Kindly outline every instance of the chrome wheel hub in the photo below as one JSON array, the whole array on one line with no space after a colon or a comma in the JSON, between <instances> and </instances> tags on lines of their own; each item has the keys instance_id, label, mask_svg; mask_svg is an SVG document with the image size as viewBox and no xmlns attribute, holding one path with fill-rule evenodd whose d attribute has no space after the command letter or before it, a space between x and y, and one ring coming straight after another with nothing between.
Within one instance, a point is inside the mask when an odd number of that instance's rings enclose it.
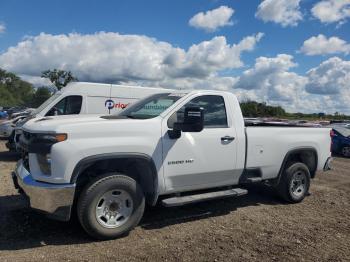
<instances>
[{"instance_id":1,"label":"chrome wheel hub","mask_svg":"<svg viewBox=\"0 0 350 262\"><path fill-rule=\"evenodd\" d=\"M109 228L115 228L119 227L128 221L132 213L133 207L133 202L130 194L123 190L112 190L107 192L102 195L97 203L96 208L96 218L99 223L104 227Z\"/></svg>"},{"instance_id":2,"label":"chrome wheel hub","mask_svg":"<svg viewBox=\"0 0 350 262\"><path fill-rule=\"evenodd\" d=\"M307 182L305 173L301 171L297 171L297 172L293 174L290 185L290 193L296 197L297 198L299 198L305 194L307 187L306 180Z\"/></svg>"}]
</instances>

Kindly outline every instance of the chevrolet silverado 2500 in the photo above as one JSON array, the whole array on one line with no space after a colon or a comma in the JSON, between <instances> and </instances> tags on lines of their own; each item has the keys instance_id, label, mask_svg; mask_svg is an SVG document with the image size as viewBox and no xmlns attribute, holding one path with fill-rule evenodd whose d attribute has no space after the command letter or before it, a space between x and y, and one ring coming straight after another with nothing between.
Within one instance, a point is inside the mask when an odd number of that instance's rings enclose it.
<instances>
[{"instance_id":1,"label":"chevrolet silverado 2500","mask_svg":"<svg viewBox=\"0 0 350 262\"><path fill-rule=\"evenodd\" d=\"M250 183L263 182L275 188L284 200L293 203L301 202L308 193L311 180L318 170L328 170L331 158L330 148L331 140L329 128L314 128L267 126L246 127L237 98L230 92L208 91L180 91L156 94L142 100L129 107L119 114L100 117L92 116L57 119L46 119L36 122L29 122L23 126L23 135L20 142L24 151L13 175L15 186L29 198L31 207L46 213L54 218L67 221L73 211L77 213L80 223L87 233L96 238L105 239L118 237L128 232L140 222L146 204L153 205L159 202L168 207L188 204L201 201L246 194L243 184Z\"/></svg>"}]
</instances>

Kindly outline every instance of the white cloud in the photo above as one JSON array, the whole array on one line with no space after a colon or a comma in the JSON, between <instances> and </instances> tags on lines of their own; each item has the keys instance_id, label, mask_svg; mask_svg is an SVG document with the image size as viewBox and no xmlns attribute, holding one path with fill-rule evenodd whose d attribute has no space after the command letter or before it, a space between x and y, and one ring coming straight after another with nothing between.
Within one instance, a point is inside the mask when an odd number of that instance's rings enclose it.
<instances>
[{"instance_id":1,"label":"white cloud","mask_svg":"<svg viewBox=\"0 0 350 262\"><path fill-rule=\"evenodd\" d=\"M289 82L294 83L296 75L288 70L298 65L293 62L293 57L290 55L284 54L280 54L273 58L263 57L257 58L254 67L243 72L235 86L237 88L248 89L246 90L255 89L269 89L271 88L278 92L279 88L276 88L276 84L280 86L282 82L285 84ZM285 96L287 98L289 97Z\"/></svg>"},{"instance_id":2,"label":"white cloud","mask_svg":"<svg viewBox=\"0 0 350 262\"><path fill-rule=\"evenodd\" d=\"M281 105L291 111L296 111L296 105L300 95L302 94L304 86L307 80L306 78L290 71L290 70L298 65L293 60L293 56L285 54L280 54L273 58L263 57L257 58L254 67L243 72L235 84L234 88L250 91L250 96L260 101L268 102L270 104L276 104Z\"/></svg>"},{"instance_id":3,"label":"white cloud","mask_svg":"<svg viewBox=\"0 0 350 262\"><path fill-rule=\"evenodd\" d=\"M192 78L188 77L182 78L168 78L161 81L149 82L144 82L143 85L148 86L152 85L153 86L165 87L175 89L201 89L222 90L226 91L228 90L232 91L233 86L238 79L235 77L223 77L214 75L204 78ZM139 84L137 83L131 83L134 84ZM127 83L130 84L130 82Z\"/></svg>"},{"instance_id":4,"label":"white cloud","mask_svg":"<svg viewBox=\"0 0 350 262\"><path fill-rule=\"evenodd\" d=\"M0 23L0 34L5 33L6 29L6 27L4 23Z\"/></svg>"},{"instance_id":5,"label":"white cloud","mask_svg":"<svg viewBox=\"0 0 350 262\"><path fill-rule=\"evenodd\" d=\"M189 25L199 29L203 29L209 32L212 32L216 30L220 27L226 26L233 25L233 23L230 19L234 13L234 9L231 8L226 6L221 6L217 8L206 12L202 12L198 13L192 17L189 21Z\"/></svg>"},{"instance_id":6,"label":"white cloud","mask_svg":"<svg viewBox=\"0 0 350 262\"><path fill-rule=\"evenodd\" d=\"M311 93L317 94L334 95L343 95L348 94L348 98L350 95L350 61L346 61L341 59L337 57L333 57L321 63L319 66L308 71L307 74L309 81L306 86L306 90ZM350 100L348 106L350 111Z\"/></svg>"},{"instance_id":7,"label":"white cloud","mask_svg":"<svg viewBox=\"0 0 350 262\"><path fill-rule=\"evenodd\" d=\"M244 65L240 58L241 53L245 51L249 51L253 50L257 42L264 36L261 32L256 35L246 37L237 44L229 45L226 40L226 38L222 36L216 37L209 41L204 41L196 45L192 45L187 52L182 49L175 49L170 52L168 56L166 56L164 62L166 66L165 70L166 74L172 77L205 77L220 70L232 68L238 68Z\"/></svg>"},{"instance_id":8,"label":"white cloud","mask_svg":"<svg viewBox=\"0 0 350 262\"><path fill-rule=\"evenodd\" d=\"M187 50L173 47L171 44L141 35L123 35L116 33L99 32L94 34L86 35L77 34L61 35L41 34L24 40L0 55L0 63L4 69L24 75L37 76L44 70L55 68L71 71L82 81L118 82L123 81L163 81L169 78L199 78L204 79L214 75L220 70L236 68L243 66L240 56L243 52L252 50L263 35L262 33L244 38L237 44L228 44L225 37L221 36L193 45Z\"/></svg>"},{"instance_id":9,"label":"white cloud","mask_svg":"<svg viewBox=\"0 0 350 262\"><path fill-rule=\"evenodd\" d=\"M327 37L322 34L317 35L319 36L314 36L304 41L303 45L300 50L302 52L306 54L307 55L323 55L341 53L348 54L350 51L350 44L349 44L345 41L337 37L331 37L327 39Z\"/></svg>"},{"instance_id":10,"label":"white cloud","mask_svg":"<svg viewBox=\"0 0 350 262\"><path fill-rule=\"evenodd\" d=\"M273 58L261 57L257 58L254 66L243 73L234 83L234 88L233 92L242 100L251 100L263 102L274 105L279 105L291 112L322 112L333 113L337 111L350 114L350 87L346 84L350 82L350 61L344 61L336 57L329 59L318 66L308 71L305 77L290 71L298 65L293 61L292 55L280 54Z\"/></svg>"},{"instance_id":11,"label":"white cloud","mask_svg":"<svg viewBox=\"0 0 350 262\"><path fill-rule=\"evenodd\" d=\"M87 35L76 34L62 35L43 34L23 40L0 55L0 63L2 68L17 73L25 80L38 85L43 85L43 79L39 78L41 71L51 68L58 68L72 71L82 81L91 81L136 84L174 88L189 89L194 88L228 90L233 92L242 100L250 99L282 106L292 112L326 112L333 113L337 111L350 114L350 88L347 84L350 80L350 62L334 57L325 61L318 66L308 71L305 76L296 74L293 70L297 65L293 60L293 55L281 54L271 58L267 57L261 57L257 58L254 66L244 71L240 77L220 76L221 71L242 67L241 54L253 50L264 34L259 33L255 35L246 37L236 44L229 44L225 37L220 36L194 45L185 50L146 36L134 35L124 35L100 32L95 34Z\"/></svg>"},{"instance_id":12,"label":"white cloud","mask_svg":"<svg viewBox=\"0 0 350 262\"><path fill-rule=\"evenodd\" d=\"M343 23L350 17L350 0L324 0L315 4L311 10L313 16L320 20L323 23L329 23L338 22L342 24Z\"/></svg>"},{"instance_id":13,"label":"white cloud","mask_svg":"<svg viewBox=\"0 0 350 262\"><path fill-rule=\"evenodd\" d=\"M302 14L300 11L300 0L263 0L258 7L258 9L255 15L256 17L261 19L265 22L272 22L280 24L284 27L289 26L296 26L303 18Z\"/></svg>"},{"instance_id":14,"label":"white cloud","mask_svg":"<svg viewBox=\"0 0 350 262\"><path fill-rule=\"evenodd\" d=\"M40 77L41 76L35 76L23 75L19 75L19 76L21 79L30 83L36 87L48 86L52 86L52 84L49 79Z\"/></svg>"}]
</instances>

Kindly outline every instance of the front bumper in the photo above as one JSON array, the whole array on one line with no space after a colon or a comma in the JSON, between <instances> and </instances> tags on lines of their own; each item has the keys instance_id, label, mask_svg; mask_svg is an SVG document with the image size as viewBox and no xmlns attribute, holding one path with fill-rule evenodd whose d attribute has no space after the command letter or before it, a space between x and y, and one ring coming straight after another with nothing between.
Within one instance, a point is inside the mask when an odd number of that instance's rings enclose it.
<instances>
[{"instance_id":1,"label":"front bumper","mask_svg":"<svg viewBox=\"0 0 350 262\"><path fill-rule=\"evenodd\" d=\"M328 171L332 169L332 163L333 159L332 157L328 157L323 169L323 171Z\"/></svg>"},{"instance_id":2,"label":"front bumper","mask_svg":"<svg viewBox=\"0 0 350 262\"><path fill-rule=\"evenodd\" d=\"M75 184L53 184L42 182L37 181L33 179L32 175L26 169L23 164L21 159L17 164L15 172L12 173L12 176L15 187L21 192L25 194L29 199L30 204L31 208L35 209L39 211L43 212L54 219L65 221L69 220L74 199L75 191Z\"/></svg>"}]
</instances>

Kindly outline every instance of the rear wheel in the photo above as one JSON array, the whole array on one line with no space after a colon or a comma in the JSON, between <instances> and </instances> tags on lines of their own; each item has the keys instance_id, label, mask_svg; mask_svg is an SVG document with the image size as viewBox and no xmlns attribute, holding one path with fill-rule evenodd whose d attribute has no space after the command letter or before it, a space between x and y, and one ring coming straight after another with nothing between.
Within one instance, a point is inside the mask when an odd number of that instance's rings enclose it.
<instances>
[{"instance_id":1,"label":"rear wheel","mask_svg":"<svg viewBox=\"0 0 350 262\"><path fill-rule=\"evenodd\" d=\"M97 178L87 185L82 192L78 200L77 210L80 223L87 233L93 237L99 239L110 239L119 237L131 231L139 222L142 218L145 206L145 200L143 192L141 188L135 180L129 177L119 174L114 173L112 174L107 174Z\"/></svg>"},{"instance_id":2,"label":"rear wheel","mask_svg":"<svg viewBox=\"0 0 350 262\"><path fill-rule=\"evenodd\" d=\"M286 168L283 173L279 183L277 189L281 197L286 201L292 203L298 203L302 201L308 193L310 185L310 172L308 168L305 164L301 163L293 163Z\"/></svg>"},{"instance_id":3,"label":"rear wheel","mask_svg":"<svg viewBox=\"0 0 350 262\"><path fill-rule=\"evenodd\" d=\"M341 150L343 156L346 157L350 157L350 147L346 146L342 148L342 152Z\"/></svg>"}]
</instances>

